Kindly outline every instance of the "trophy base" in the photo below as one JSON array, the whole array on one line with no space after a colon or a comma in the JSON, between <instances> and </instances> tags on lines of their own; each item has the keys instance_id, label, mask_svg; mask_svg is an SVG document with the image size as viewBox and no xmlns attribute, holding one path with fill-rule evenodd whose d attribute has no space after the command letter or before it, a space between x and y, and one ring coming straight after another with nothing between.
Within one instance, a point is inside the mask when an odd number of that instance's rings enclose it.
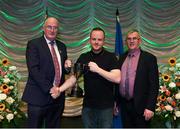
<instances>
[{"instance_id":1,"label":"trophy base","mask_svg":"<svg viewBox=\"0 0 180 129\"><path fill-rule=\"evenodd\" d=\"M83 90L79 87L76 89L72 89L70 96L71 97L75 97L80 98L78 97L83 97Z\"/></svg>"}]
</instances>

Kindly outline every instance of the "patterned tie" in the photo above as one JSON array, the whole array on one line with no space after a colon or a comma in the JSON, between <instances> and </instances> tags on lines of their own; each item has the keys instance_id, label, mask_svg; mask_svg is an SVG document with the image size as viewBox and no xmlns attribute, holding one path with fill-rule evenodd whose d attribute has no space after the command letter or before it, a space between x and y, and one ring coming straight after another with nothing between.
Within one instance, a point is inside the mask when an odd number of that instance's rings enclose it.
<instances>
[{"instance_id":1,"label":"patterned tie","mask_svg":"<svg viewBox=\"0 0 180 129\"><path fill-rule=\"evenodd\" d=\"M128 55L127 62L126 76L125 83L125 98L129 100L130 98L130 94L129 91L130 93L129 89L130 91L129 82L130 73L131 65L131 59L132 55Z\"/></svg>"},{"instance_id":2,"label":"patterned tie","mask_svg":"<svg viewBox=\"0 0 180 129\"><path fill-rule=\"evenodd\" d=\"M59 64L56 52L55 51L54 46L55 42L53 41L50 42L51 46L51 51L54 65L55 71L55 75L54 84L57 86L59 86L61 77L60 76L60 69L61 71Z\"/></svg>"}]
</instances>

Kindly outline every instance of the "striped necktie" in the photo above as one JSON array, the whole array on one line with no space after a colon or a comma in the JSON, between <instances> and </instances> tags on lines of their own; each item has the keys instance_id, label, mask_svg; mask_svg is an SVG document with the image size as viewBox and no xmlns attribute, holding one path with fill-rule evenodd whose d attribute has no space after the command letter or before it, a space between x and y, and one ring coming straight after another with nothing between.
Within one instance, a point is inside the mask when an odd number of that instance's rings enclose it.
<instances>
[{"instance_id":1,"label":"striped necktie","mask_svg":"<svg viewBox=\"0 0 180 129\"><path fill-rule=\"evenodd\" d=\"M60 66L58 60L57 55L55 51L54 46L55 42L53 41L50 42L51 46L51 49L52 57L54 65L55 71L55 75L54 82L55 86L59 86L60 84L60 78L61 80L60 73Z\"/></svg>"}]
</instances>

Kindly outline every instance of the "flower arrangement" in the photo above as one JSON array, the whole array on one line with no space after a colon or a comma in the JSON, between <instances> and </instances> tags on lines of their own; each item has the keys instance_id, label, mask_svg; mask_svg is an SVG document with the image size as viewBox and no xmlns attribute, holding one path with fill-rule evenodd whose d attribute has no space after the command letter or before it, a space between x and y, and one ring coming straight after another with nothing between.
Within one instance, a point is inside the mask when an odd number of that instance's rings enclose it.
<instances>
[{"instance_id":1,"label":"flower arrangement","mask_svg":"<svg viewBox=\"0 0 180 129\"><path fill-rule=\"evenodd\" d=\"M20 75L17 70L16 66L12 66L8 60L9 59L3 58L5 59L0 60L0 124L3 125L3 123L9 123L13 120L19 117L21 117L22 113L22 112L19 108L20 104L19 102L17 85L19 80L20 80Z\"/></svg>"},{"instance_id":2,"label":"flower arrangement","mask_svg":"<svg viewBox=\"0 0 180 129\"><path fill-rule=\"evenodd\" d=\"M161 117L162 118L166 121L171 121L175 122L175 121L179 120L180 116L180 63L176 63L176 59L177 58L173 57L168 60L168 66L165 66L162 70L161 68L159 79L160 82L159 95L157 99L157 102L156 115Z\"/></svg>"}]
</instances>

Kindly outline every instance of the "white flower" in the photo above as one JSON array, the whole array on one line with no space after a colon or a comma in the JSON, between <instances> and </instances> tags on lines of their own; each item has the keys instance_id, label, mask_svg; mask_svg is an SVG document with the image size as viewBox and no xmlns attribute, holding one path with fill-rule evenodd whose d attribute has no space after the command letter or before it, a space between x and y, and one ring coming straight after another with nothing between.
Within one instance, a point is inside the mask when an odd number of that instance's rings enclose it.
<instances>
[{"instance_id":1,"label":"white flower","mask_svg":"<svg viewBox=\"0 0 180 129\"><path fill-rule=\"evenodd\" d=\"M176 117L180 117L180 111L175 111L175 113Z\"/></svg>"},{"instance_id":2,"label":"white flower","mask_svg":"<svg viewBox=\"0 0 180 129\"><path fill-rule=\"evenodd\" d=\"M15 111L14 114L15 116L17 113L17 111Z\"/></svg>"},{"instance_id":3,"label":"white flower","mask_svg":"<svg viewBox=\"0 0 180 129\"><path fill-rule=\"evenodd\" d=\"M9 84L10 80L9 78L5 78L4 77L3 82L7 84L8 82Z\"/></svg>"},{"instance_id":4,"label":"white flower","mask_svg":"<svg viewBox=\"0 0 180 129\"><path fill-rule=\"evenodd\" d=\"M169 70L171 71L175 71L175 68L174 67L170 67Z\"/></svg>"},{"instance_id":5,"label":"white flower","mask_svg":"<svg viewBox=\"0 0 180 129\"><path fill-rule=\"evenodd\" d=\"M169 87L173 88L177 86L176 85L174 82L170 82L169 85Z\"/></svg>"},{"instance_id":6,"label":"white flower","mask_svg":"<svg viewBox=\"0 0 180 129\"><path fill-rule=\"evenodd\" d=\"M176 76L180 76L180 70L178 71L176 71L175 74Z\"/></svg>"},{"instance_id":7,"label":"white flower","mask_svg":"<svg viewBox=\"0 0 180 129\"><path fill-rule=\"evenodd\" d=\"M11 104L15 101L12 97L8 97L6 100L6 103L7 101L10 105Z\"/></svg>"},{"instance_id":8,"label":"white flower","mask_svg":"<svg viewBox=\"0 0 180 129\"><path fill-rule=\"evenodd\" d=\"M7 95L3 93L0 93L0 101L3 100L5 100L7 97Z\"/></svg>"},{"instance_id":9,"label":"white flower","mask_svg":"<svg viewBox=\"0 0 180 129\"><path fill-rule=\"evenodd\" d=\"M178 68L180 68L180 63L177 63L176 66Z\"/></svg>"},{"instance_id":10,"label":"white flower","mask_svg":"<svg viewBox=\"0 0 180 129\"><path fill-rule=\"evenodd\" d=\"M156 112L160 112L161 110L161 108L159 106L157 109L156 107Z\"/></svg>"},{"instance_id":11,"label":"white flower","mask_svg":"<svg viewBox=\"0 0 180 129\"><path fill-rule=\"evenodd\" d=\"M180 92L176 94L175 97L176 99L180 99Z\"/></svg>"},{"instance_id":12,"label":"white flower","mask_svg":"<svg viewBox=\"0 0 180 129\"><path fill-rule=\"evenodd\" d=\"M6 115L6 118L8 121L9 122L14 118L14 114L10 113L11 114Z\"/></svg>"},{"instance_id":13,"label":"white flower","mask_svg":"<svg viewBox=\"0 0 180 129\"><path fill-rule=\"evenodd\" d=\"M1 114L0 116L0 120L3 120L4 118Z\"/></svg>"},{"instance_id":14,"label":"white flower","mask_svg":"<svg viewBox=\"0 0 180 129\"><path fill-rule=\"evenodd\" d=\"M9 69L9 71L13 71L17 70L16 66L10 66Z\"/></svg>"},{"instance_id":15,"label":"white flower","mask_svg":"<svg viewBox=\"0 0 180 129\"><path fill-rule=\"evenodd\" d=\"M165 108L167 111L172 111L173 110L172 106L168 105L166 105Z\"/></svg>"},{"instance_id":16,"label":"white flower","mask_svg":"<svg viewBox=\"0 0 180 129\"><path fill-rule=\"evenodd\" d=\"M14 87L15 86L9 86L9 88L11 91Z\"/></svg>"}]
</instances>

